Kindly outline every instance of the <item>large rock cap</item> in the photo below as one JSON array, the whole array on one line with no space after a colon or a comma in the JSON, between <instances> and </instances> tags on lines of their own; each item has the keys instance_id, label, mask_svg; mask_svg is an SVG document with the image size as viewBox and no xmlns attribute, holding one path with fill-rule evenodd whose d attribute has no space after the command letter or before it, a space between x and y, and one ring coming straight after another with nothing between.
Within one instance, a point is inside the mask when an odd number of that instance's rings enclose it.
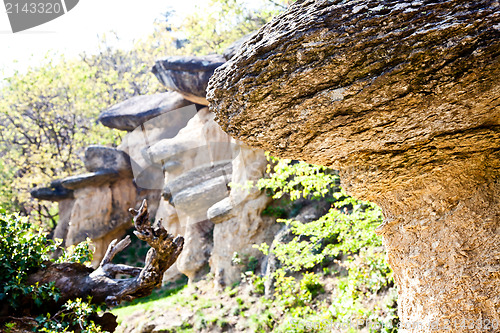
<instances>
[{"instance_id":1,"label":"large rock cap","mask_svg":"<svg viewBox=\"0 0 500 333\"><path fill-rule=\"evenodd\" d=\"M191 104L191 102L187 101L179 94L175 92L167 92L153 95L136 96L117 104L101 113L98 120L105 126L122 130L131 131L138 127L147 121L164 113L178 109Z\"/></svg>"},{"instance_id":2,"label":"large rock cap","mask_svg":"<svg viewBox=\"0 0 500 333\"><path fill-rule=\"evenodd\" d=\"M223 129L234 137L279 156L290 157L346 170L352 166L363 166L367 172L390 168L410 177L430 166L472 152L500 146L500 68L499 61L500 39L500 7L498 1L488 0L468 2L455 0L441 1L309 1L300 2L265 26L239 49L234 57L216 70L209 83L207 98ZM391 178L383 177L375 181L394 182ZM421 169L408 172L410 165Z\"/></svg>"},{"instance_id":3,"label":"large rock cap","mask_svg":"<svg viewBox=\"0 0 500 333\"><path fill-rule=\"evenodd\" d=\"M182 94L184 98L194 103L204 105L208 105L206 98L206 90L209 78L217 67L221 66L226 60L222 55L209 55L207 56L186 56L182 57L178 56L171 56L157 61L152 70L159 80L164 85L169 89L176 91Z\"/></svg>"}]
</instances>

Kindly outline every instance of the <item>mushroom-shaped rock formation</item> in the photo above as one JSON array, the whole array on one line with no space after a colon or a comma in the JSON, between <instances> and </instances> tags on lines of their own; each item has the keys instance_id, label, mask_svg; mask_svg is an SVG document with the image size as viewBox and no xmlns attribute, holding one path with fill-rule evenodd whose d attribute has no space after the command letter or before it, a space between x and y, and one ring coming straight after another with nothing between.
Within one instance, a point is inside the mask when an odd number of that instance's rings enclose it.
<instances>
[{"instance_id":1,"label":"mushroom-shaped rock formation","mask_svg":"<svg viewBox=\"0 0 500 333\"><path fill-rule=\"evenodd\" d=\"M167 92L152 95L136 96L115 105L101 113L98 120L105 126L122 130L131 131L140 126L147 121L167 112L181 108L191 104L191 103L183 98L182 95L175 92Z\"/></svg>"},{"instance_id":2,"label":"mushroom-shaped rock formation","mask_svg":"<svg viewBox=\"0 0 500 333\"><path fill-rule=\"evenodd\" d=\"M59 220L54 232L54 237L63 239L66 246L72 245L82 241L88 237L93 240L95 249L94 262L97 265L104 255L108 245L114 238L122 236L126 229L130 227L130 219L127 213L127 207L133 206L145 196L138 194L132 180L132 172L129 155L124 152L115 148L94 145L88 147L85 152L84 161L85 166L90 173L76 175L52 182L49 188L34 190L31 196L44 200L58 201L59 207ZM50 192L55 193L49 197Z\"/></svg>"},{"instance_id":3,"label":"mushroom-shaped rock formation","mask_svg":"<svg viewBox=\"0 0 500 333\"><path fill-rule=\"evenodd\" d=\"M168 89L176 91L183 95L185 99L197 104L208 105L206 98L206 90L209 79L216 68L223 64L226 60L222 55L209 55L207 56L187 56L183 57L177 56L170 56L157 61L152 70L162 84L166 86Z\"/></svg>"},{"instance_id":4,"label":"mushroom-shaped rock formation","mask_svg":"<svg viewBox=\"0 0 500 333\"><path fill-rule=\"evenodd\" d=\"M467 2L455 0L441 1L308 1L298 2L260 30L225 64L216 70L209 83L207 98L223 129L252 146L266 149L275 155L333 167L340 170L343 185L352 195L378 203L384 210L385 222L378 229L384 240L389 262L394 271L399 291L399 312L402 325L419 324L404 330L413 332L466 331L463 322L485 326L500 319L500 28L499 2L491 0Z\"/></svg>"}]
</instances>

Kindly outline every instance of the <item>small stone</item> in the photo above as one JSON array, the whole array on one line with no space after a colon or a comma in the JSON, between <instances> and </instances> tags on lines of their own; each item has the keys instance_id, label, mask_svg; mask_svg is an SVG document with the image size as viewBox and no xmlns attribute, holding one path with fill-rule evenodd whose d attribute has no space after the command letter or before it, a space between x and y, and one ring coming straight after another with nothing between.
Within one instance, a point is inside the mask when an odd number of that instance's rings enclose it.
<instances>
[{"instance_id":1,"label":"small stone","mask_svg":"<svg viewBox=\"0 0 500 333\"><path fill-rule=\"evenodd\" d=\"M84 162L85 166L88 171L93 172L100 170L106 169L110 170L114 170L120 173L132 174L132 171L130 161L130 157L124 152L118 149L114 148L95 145L90 145L92 146L87 147L85 151Z\"/></svg>"}]
</instances>

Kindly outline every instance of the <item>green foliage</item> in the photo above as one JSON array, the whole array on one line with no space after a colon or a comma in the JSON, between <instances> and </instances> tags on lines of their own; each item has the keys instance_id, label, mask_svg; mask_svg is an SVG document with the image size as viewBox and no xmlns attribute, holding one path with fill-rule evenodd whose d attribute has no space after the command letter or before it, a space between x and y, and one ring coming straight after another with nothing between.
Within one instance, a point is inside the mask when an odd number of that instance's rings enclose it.
<instances>
[{"instance_id":1,"label":"green foliage","mask_svg":"<svg viewBox=\"0 0 500 333\"><path fill-rule=\"evenodd\" d=\"M198 4L193 13L185 17L181 25L173 27L173 32L185 36L185 44L183 47L183 51L189 54L193 54L198 55L202 54L217 53L221 54L230 44L244 36L258 29L272 18L278 11L284 7L278 3L260 0L256 1L218 0L210 0L210 1Z\"/></svg>"},{"instance_id":2,"label":"green foliage","mask_svg":"<svg viewBox=\"0 0 500 333\"><path fill-rule=\"evenodd\" d=\"M334 171L322 166L312 165L300 162L293 162L287 159L280 159L273 157L266 153L269 163L266 171L270 177L259 179L256 185L259 189L265 189L270 190L273 194L273 198L278 199L287 194L292 202L302 197L317 199L322 198L336 190L338 183L338 176Z\"/></svg>"},{"instance_id":3,"label":"green foliage","mask_svg":"<svg viewBox=\"0 0 500 333\"><path fill-rule=\"evenodd\" d=\"M376 318L391 323L397 322L397 315L394 309L395 303L391 302L378 309L366 308L363 301L391 288L393 284L392 273L386 262L380 237L375 234L374 230L382 221L382 214L380 209L372 203L360 201L348 196L339 186L338 176L332 171L323 167L269 157L268 178L260 179L256 185L261 189L268 190L275 199L289 196L292 202L302 197L326 200L332 204L327 214L312 222L304 223L290 219L282 219L278 221L289 225L294 238L289 243L275 243L272 250L281 264L274 274L275 296L291 321L282 323L276 331L307 332L311 323L315 323L315 330L328 332L331 328L324 323L343 323ZM329 306L323 307L321 311L312 311L310 306L313 298L323 291L319 274L312 272L316 267L331 265L334 261L340 263L347 272L338 278L337 293ZM262 244L258 247L266 256L270 250L268 245ZM390 332L385 327L377 331ZM299 319L304 321L301 325L297 324ZM325 272L329 273L331 269L327 268ZM343 257L344 261L335 259Z\"/></svg>"},{"instance_id":4,"label":"green foliage","mask_svg":"<svg viewBox=\"0 0 500 333\"><path fill-rule=\"evenodd\" d=\"M90 238L85 239L87 240L71 246L63 250L61 256L55 261L58 263L69 262L80 263L90 267L92 261L93 255L92 246L92 242Z\"/></svg>"},{"instance_id":5,"label":"green foliage","mask_svg":"<svg viewBox=\"0 0 500 333\"><path fill-rule=\"evenodd\" d=\"M29 190L36 186L45 184L56 178L67 176L83 167L78 155L84 147L92 143L108 143L115 140L115 136L101 125L88 126L93 122L99 111L109 105L101 96L107 96L106 91L97 78L98 70L80 61L62 59L58 64L48 60L43 67L29 69L26 73L16 73L11 77L6 79L6 84L0 91L0 120L3 126L0 138L0 154L3 158L4 166L10 173L2 175L9 178L2 180L10 187L15 188L18 192L15 199L18 208L25 213L37 212L36 216L48 218L54 224L57 220L49 205L40 206L30 201ZM8 197L0 200L7 201Z\"/></svg>"},{"instance_id":6,"label":"green foliage","mask_svg":"<svg viewBox=\"0 0 500 333\"><path fill-rule=\"evenodd\" d=\"M69 300L63 305L62 310L57 313L53 316L48 315L44 316L40 316L36 319L38 323L37 331L40 332L52 333L69 332L74 332L71 328L75 328L79 329L81 333L98 333L103 332L100 326L96 325L94 321L90 319L98 310L98 306L90 304L90 300L87 302L82 301L82 299L77 299L75 300Z\"/></svg>"},{"instance_id":7,"label":"green foliage","mask_svg":"<svg viewBox=\"0 0 500 333\"><path fill-rule=\"evenodd\" d=\"M60 56L57 60L48 58L40 66L30 68L24 73L17 72L12 76L5 79L0 89L0 121L2 125L0 136L0 155L2 159L0 166L0 201L5 208L32 216L51 229L58 221L56 204L32 200L29 193L34 187L45 186L52 180L65 177L83 171L82 155L85 148L91 144L118 145L122 132L107 128L96 121L99 113L115 104L134 96L151 94L165 90L150 70L160 52L152 45L146 45L146 41L139 41L135 48L127 51L116 49L110 46L112 40L104 38L100 45L100 52L96 55L83 54L78 58L70 59ZM164 47L162 52L169 52Z\"/></svg>"},{"instance_id":8,"label":"green foliage","mask_svg":"<svg viewBox=\"0 0 500 333\"><path fill-rule=\"evenodd\" d=\"M29 222L27 217L7 214L4 209L0 211L0 301L14 310L25 310L32 307L42 312L44 303L53 301L57 302L60 297L60 292L54 287L54 283L29 285L27 281L28 275L40 269L44 269L51 263L62 261L66 262L87 263L93 259L89 240L75 246L67 252L63 252L62 259L55 260L51 256L60 243L47 238L47 234ZM82 332L93 333L102 332L89 318L96 313L97 308L81 300L70 300L63 306L62 310L53 316L48 315L42 315L37 318L39 332L69 332L70 327L77 326L81 328ZM7 323L6 327L12 326L14 323Z\"/></svg>"},{"instance_id":9,"label":"green foliage","mask_svg":"<svg viewBox=\"0 0 500 333\"><path fill-rule=\"evenodd\" d=\"M287 275L284 269L278 269L275 274L275 296L280 302L284 308L285 311L307 311L307 309L301 309L311 304L311 302L319 293L324 291L323 287L319 280L319 278L314 272L306 272L298 282L295 277Z\"/></svg>"},{"instance_id":10,"label":"green foliage","mask_svg":"<svg viewBox=\"0 0 500 333\"><path fill-rule=\"evenodd\" d=\"M6 215L5 211L0 211L0 267L1 271L0 278L0 301L7 302L12 308L16 309L20 307L19 300L23 295L32 295L33 301L39 306L43 300L58 298L53 286L32 286L26 285L26 281L28 274L39 268L44 268L50 260L50 255L52 251L56 250L57 244L48 239L45 234L40 231L36 231L26 218L13 215Z\"/></svg>"}]
</instances>

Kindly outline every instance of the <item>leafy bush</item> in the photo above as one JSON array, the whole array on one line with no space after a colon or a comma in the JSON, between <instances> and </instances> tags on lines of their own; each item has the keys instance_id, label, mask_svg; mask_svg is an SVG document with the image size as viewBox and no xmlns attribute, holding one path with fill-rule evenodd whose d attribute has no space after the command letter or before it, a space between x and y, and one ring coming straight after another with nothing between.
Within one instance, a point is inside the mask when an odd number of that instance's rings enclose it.
<instances>
[{"instance_id":1,"label":"leafy bush","mask_svg":"<svg viewBox=\"0 0 500 333\"><path fill-rule=\"evenodd\" d=\"M50 240L43 231L30 223L27 217L6 214L5 210L0 209L0 300L3 304L7 304L11 311L24 311L28 309L35 309L35 312L43 313L43 306L45 302L58 301L61 293L55 288L53 283L29 285L27 279L30 273L46 268L49 264L61 261L68 262L89 263L92 259L92 253L89 247L90 241L81 243L64 252L60 259L55 259L51 257L52 252L56 250L61 243ZM52 316L48 314L42 315L36 318L37 325L36 329L40 332L70 332L70 327L77 326L84 332L89 333L102 331L88 318L95 314L97 308L81 300L70 300L64 305L62 310ZM16 323L6 323L5 328L14 327Z\"/></svg>"},{"instance_id":2,"label":"leafy bush","mask_svg":"<svg viewBox=\"0 0 500 333\"><path fill-rule=\"evenodd\" d=\"M267 190L275 199L288 198L292 203L300 198L327 200L332 205L327 214L312 222L304 223L290 219L282 219L278 221L289 225L294 237L290 242L273 244L272 251L282 265L274 273L275 296L291 320L283 322L276 331L299 332L306 332L311 323L316 323L315 329L319 331L327 331L332 328L321 323L339 323L374 320L397 323L394 299L378 309L365 308L362 302L393 286L392 272L386 262L381 240L373 231L382 221L382 211L372 203L360 201L348 196L339 186L339 178L335 172L325 167L283 159L279 159L269 156L268 177L258 181L256 185L262 190ZM313 269L328 265L334 262L340 263L347 272L347 276L339 276L336 294L329 306L322 307L320 311L312 311L310 307L311 301L315 296L323 291L319 276ZM265 254L272 250L265 243L258 247ZM370 331L392 332L396 329L387 329L383 326L379 329ZM306 325L298 325L297 319L305 320Z\"/></svg>"},{"instance_id":3,"label":"leafy bush","mask_svg":"<svg viewBox=\"0 0 500 333\"><path fill-rule=\"evenodd\" d=\"M69 300L63 305L62 310L51 317L48 313L46 316L41 316L37 317L38 326L37 329L39 332L54 333L67 332L71 326L79 329L81 333L98 333L102 332L101 327L97 325L91 320L88 319L93 316L94 316L98 309L98 307L87 302L82 301L82 299L78 299L74 300Z\"/></svg>"}]
</instances>

